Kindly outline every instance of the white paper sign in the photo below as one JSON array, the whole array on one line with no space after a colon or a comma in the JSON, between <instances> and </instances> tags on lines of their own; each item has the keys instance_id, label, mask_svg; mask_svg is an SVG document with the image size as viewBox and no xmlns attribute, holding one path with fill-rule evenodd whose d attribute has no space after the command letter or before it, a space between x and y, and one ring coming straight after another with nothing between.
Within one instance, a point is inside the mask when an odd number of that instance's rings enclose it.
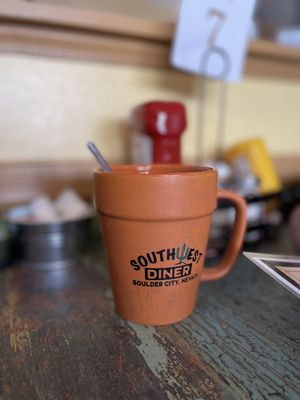
<instances>
[{"instance_id":1,"label":"white paper sign","mask_svg":"<svg viewBox=\"0 0 300 400\"><path fill-rule=\"evenodd\" d=\"M190 72L206 76L210 78L221 79L228 81L237 81L241 79L243 68L247 44L250 32L252 16L255 4L255 0L182 0L181 8L172 49L171 62L173 66Z\"/></svg>"}]
</instances>

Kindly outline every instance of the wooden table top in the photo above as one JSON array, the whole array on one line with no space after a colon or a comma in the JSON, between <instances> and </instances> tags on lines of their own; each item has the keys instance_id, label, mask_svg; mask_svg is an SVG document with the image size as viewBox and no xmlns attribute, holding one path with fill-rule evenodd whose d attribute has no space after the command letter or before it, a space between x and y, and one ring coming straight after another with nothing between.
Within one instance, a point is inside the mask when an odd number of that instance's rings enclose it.
<instances>
[{"instance_id":1,"label":"wooden table top","mask_svg":"<svg viewBox=\"0 0 300 400\"><path fill-rule=\"evenodd\" d=\"M123 320L115 313L107 273L105 269L102 252L98 251L98 255L86 260L83 264L55 271L36 271L20 267L9 268L0 273L0 400L31 399L45 400L108 399L226 399L300 399L300 317L298 300L241 255L232 274L222 280L201 285L195 312L185 321L169 326L156 328L137 325ZM283 251L281 242L272 244L273 251ZM261 251L271 250L264 247Z\"/></svg>"}]
</instances>

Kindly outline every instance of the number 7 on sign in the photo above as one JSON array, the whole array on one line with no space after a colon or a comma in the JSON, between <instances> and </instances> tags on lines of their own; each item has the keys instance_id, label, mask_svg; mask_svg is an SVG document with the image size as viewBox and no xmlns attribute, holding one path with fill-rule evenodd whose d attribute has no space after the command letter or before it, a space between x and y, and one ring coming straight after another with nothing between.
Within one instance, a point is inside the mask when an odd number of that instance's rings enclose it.
<instances>
[{"instance_id":1,"label":"number 7 on sign","mask_svg":"<svg viewBox=\"0 0 300 400\"><path fill-rule=\"evenodd\" d=\"M208 17L215 17L216 19L215 25L210 35L209 34L208 42L210 46L214 46L216 42L217 37L225 21L226 16L225 15L224 13L216 9L209 9L208 12Z\"/></svg>"}]
</instances>

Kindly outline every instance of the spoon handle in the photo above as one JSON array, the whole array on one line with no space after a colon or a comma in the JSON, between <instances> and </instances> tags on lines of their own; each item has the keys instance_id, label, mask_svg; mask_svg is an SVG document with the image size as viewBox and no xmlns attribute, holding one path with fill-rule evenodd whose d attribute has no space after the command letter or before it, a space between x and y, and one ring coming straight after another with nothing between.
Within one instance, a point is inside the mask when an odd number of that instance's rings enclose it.
<instances>
[{"instance_id":1,"label":"spoon handle","mask_svg":"<svg viewBox=\"0 0 300 400\"><path fill-rule=\"evenodd\" d=\"M112 172L111 168L109 166L100 152L94 143L90 142L88 142L87 145L88 148L97 160L101 166L104 172Z\"/></svg>"}]
</instances>

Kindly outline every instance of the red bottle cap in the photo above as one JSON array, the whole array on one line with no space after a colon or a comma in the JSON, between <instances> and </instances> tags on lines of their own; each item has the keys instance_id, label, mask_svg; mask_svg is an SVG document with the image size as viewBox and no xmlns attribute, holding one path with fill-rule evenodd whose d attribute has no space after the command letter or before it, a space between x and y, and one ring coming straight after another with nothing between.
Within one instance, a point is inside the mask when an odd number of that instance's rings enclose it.
<instances>
[{"instance_id":1,"label":"red bottle cap","mask_svg":"<svg viewBox=\"0 0 300 400\"><path fill-rule=\"evenodd\" d=\"M185 108L182 103L176 102L153 101L151 102L145 103L135 109L132 116L132 123L135 129L142 133L146 134L152 137L153 141L153 162L172 163L180 162L180 137L186 127L186 117Z\"/></svg>"},{"instance_id":2,"label":"red bottle cap","mask_svg":"<svg viewBox=\"0 0 300 400\"><path fill-rule=\"evenodd\" d=\"M180 136L183 132L186 127L185 107L181 103L177 102L151 102L143 104L142 109L143 107L145 133L155 136L155 135L164 136L162 135Z\"/></svg>"}]
</instances>

